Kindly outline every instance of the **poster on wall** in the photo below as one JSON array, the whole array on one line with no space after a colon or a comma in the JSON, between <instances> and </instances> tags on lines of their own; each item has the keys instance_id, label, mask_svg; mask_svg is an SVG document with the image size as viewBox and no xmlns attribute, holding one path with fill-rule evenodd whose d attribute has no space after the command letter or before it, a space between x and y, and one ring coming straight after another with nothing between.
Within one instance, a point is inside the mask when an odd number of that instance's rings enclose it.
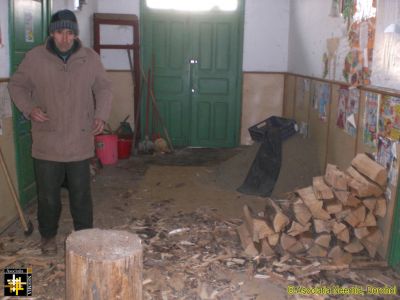
<instances>
[{"instance_id":1,"label":"poster on wall","mask_svg":"<svg viewBox=\"0 0 400 300\"><path fill-rule=\"evenodd\" d=\"M326 121L327 119L327 107L329 103L330 95L330 85L327 83L317 83L319 84L315 84L315 92L316 100L318 107L319 120Z\"/></svg>"},{"instance_id":2,"label":"poster on wall","mask_svg":"<svg viewBox=\"0 0 400 300\"><path fill-rule=\"evenodd\" d=\"M400 140L400 98L396 97L388 96L384 96L381 100L380 106L379 123L379 134L384 137L390 138L396 141Z\"/></svg>"},{"instance_id":3,"label":"poster on wall","mask_svg":"<svg viewBox=\"0 0 400 300\"><path fill-rule=\"evenodd\" d=\"M348 100L348 93L349 95L348 88L346 87L341 87L339 90L338 104L338 108L336 124L340 129L345 129L346 117L346 104Z\"/></svg>"},{"instance_id":4,"label":"poster on wall","mask_svg":"<svg viewBox=\"0 0 400 300\"><path fill-rule=\"evenodd\" d=\"M376 147L377 143L378 123L378 113L379 109L380 95L375 93L370 92L366 92L365 97L365 107L363 125L364 123L363 130L363 142L364 144L372 147Z\"/></svg>"},{"instance_id":5,"label":"poster on wall","mask_svg":"<svg viewBox=\"0 0 400 300\"><path fill-rule=\"evenodd\" d=\"M356 136L357 130L357 121L356 123L357 116L359 109L359 100L360 94L359 89L355 88L350 88L349 91L349 95L347 99L346 106L346 118L345 129L348 134L352 136Z\"/></svg>"},{"instance_id":6,"label":"poster on wall","mask_svg":"<svg viewBox=\"0 0 400 300\"><path fill-rule=\"evenodd\" d=\"M25 38L25 42L34 43L34 30L33 15L32 10L25 10L24 13L24 26Z\"/></svg>"}]
</instances>

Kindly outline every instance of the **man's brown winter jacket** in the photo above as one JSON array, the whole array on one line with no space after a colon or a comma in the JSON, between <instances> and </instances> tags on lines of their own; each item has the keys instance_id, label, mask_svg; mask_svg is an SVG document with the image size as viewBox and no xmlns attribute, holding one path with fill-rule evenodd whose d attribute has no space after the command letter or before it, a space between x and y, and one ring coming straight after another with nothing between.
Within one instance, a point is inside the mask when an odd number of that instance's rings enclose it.
<instances>
[{"instance_id":1,"label":"man's brown winter jacket","mask_svg":"<svg viewBox=\"0 0 400 300\"><path fill-rule=\"evenodd\" d=\"M78 51L72 54L65 64L58 56L48 50L44 44L29 51L11 79L9 85L10 94L13 101L25 117L29 118L29 115L34 107L40 107L48 116L50 120L41 123L32 121L32 156L38 159L63 162L77 161L86 159L94 156L94 137L91 132L93 123L95 118L106 121L111 110L112 95L110 82L102 65L98 54L88 48L80 47Z\"/></svg>"}]
</instances>

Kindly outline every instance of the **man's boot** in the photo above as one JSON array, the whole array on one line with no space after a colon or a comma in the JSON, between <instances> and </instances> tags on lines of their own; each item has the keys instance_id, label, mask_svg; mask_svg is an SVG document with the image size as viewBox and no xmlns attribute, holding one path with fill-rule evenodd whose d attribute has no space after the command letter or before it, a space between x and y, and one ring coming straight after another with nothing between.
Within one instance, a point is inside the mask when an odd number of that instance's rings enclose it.
<instances>
[{"instance_id":1,"label":"man's boot","mask_svg":"<svg viewBox=\"0 0 400 300\"><path fill-rule=\"evenodd\" d=\"M42 254L47 255L55 255L57 254L57 250L56 237L46 238L42 237L41 240L41 248Z\"/></svg>"}]
</instances>

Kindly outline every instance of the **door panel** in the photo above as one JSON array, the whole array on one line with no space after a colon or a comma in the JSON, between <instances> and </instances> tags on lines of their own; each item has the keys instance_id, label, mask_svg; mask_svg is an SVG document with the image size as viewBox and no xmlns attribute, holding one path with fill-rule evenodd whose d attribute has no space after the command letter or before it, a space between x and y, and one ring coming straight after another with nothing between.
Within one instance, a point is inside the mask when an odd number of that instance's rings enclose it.
<instances>
[{"instance_id":1,"label":"door panel","mask_svg":"<svg viewBox=\"0 0 400 300\"><path fill-rule=\"evenodd\" d=\"M153 67L154 89L157 105L174 145L181 146L187 145L188 141L189 116L187 112L189 105L187 100L189 93L187 87L189 83L187 59L188 48L187 29L187 18L181 15L177 14L171 19L169 15L159 14L150 14L143 40L146 49L143 54L144 59L145 73L151 67ZM152 121L153 116L150 113L148 123L154 123L154 133L162 133L162 125ZM142 105L142 128L146 128L145 124L146 120L145 105ZM144 94L142 101L149 98Z\"/></svg>"},{"instance_id":2,"label":"door panel","mask_svg":"<svg viewBox=\"0 0 400 300\"><path fill-rule=\"evenodd\" d=\"M157 101L157 105L166 124L174 146L225 147L233 147L237 145L239 140L240 114L240 107L242 44L242 20L243 8L241 3L239 11L233 12L225 12L215 11L203 13L187 13L171 11L147 9L143 0L142 23L143 64L146 70L154 64L154 90ZM145 128L146 119L145 109L142 109L142 128ZM158 133L163 132L158 128ZM147 97L143 96L142 101Z\"/></svg>"},{"instance_id":3,"label":"door panel","mask_svg":"<svg viewBox=\"0 0 400 300\"><path fill-rule=\"evenodd\" d=\"M26 52L43 42L47 35L47 28L48 12L51 5L45 0L40 1L28 0L14 0L10 2L11 62L11 73L15 72L19 64L22 60ZM13 121L16 151L16 160L18 183L18 188L21 205L24 205L36 198L36 187L33 166L33 161L31 157L31 146L32 142L30 130L30 121L25 118L14 105L13 107Z\"/></svg>"},{"instance_id":4,"label":"door panel","mask_svg":"<svg viewBox=\"0 0 400 300\"><path fill-rule=\"evenodd\" d=\"M192 108L192 126L191 145L195 146L218 147L233 147L237 145L237 135L235 123L239 122L236 112L237 102L239 101L237 85L240 77L238 69L239 61L239 49L238 18L237 13L217 12L206 15L196 15L192 21L192 32L193 56L198 63L193 65L192 79L194 91L191 98ZM200 114L196 111L208 103L207 117L204 109ZM206 126L207 136L202 132L206 122Z\"/></svg>"}]
</instances>

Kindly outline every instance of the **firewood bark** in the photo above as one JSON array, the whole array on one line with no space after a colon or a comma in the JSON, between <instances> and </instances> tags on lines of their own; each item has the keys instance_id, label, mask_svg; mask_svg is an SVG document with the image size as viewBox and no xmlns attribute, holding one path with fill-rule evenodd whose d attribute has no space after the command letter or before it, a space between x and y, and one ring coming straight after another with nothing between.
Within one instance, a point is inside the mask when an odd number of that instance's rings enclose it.
<instances>
[{"instance_id":1,"label":"firewood bark","mask_svg":"<svg viewBox=\"0 0 400 300\"><path fill-rule=\"evenodd\" d=\"M142 299L142 279L143 261L141 241L137 235L124 231L92 229L87 229L74 232L66 239L66 300L87 299L134 299L138 300Z\"/></svg>"},{"instance_id":2,"label":"firewood bark","mask_svg":"<svg viewBox=\"0 0 400 300\"><path fill-rule=\"evenodd\" d=\"M332 190L328 187L324 181L324 180L323 176L313 177L313 185L312 185L314 193L317 199L322 200L324 200L333 199L334 197Z\"/></svg>"},{"instance_id":3,"label":"firewood bark","mask_svg":"<svg viewBox=\"0 0 400 300\"><path fill-rule=\"evenodd\" d=\"M359 153L351 162L352 166L365 176L367 177L382 187L385 187L387 183L387 170L382 166L363 153Z\"/></svg>"},{"instance_id":4,"label":"firewood bark","mask_svg":"<svg viewBox=\"0 0 400 300\"><path fill-rule=\"evenodd\" d=\"M274 233L276 234L269 235L267 238L269 244L273 247L277 245L279 241L280 235L280 233Z\"/></svg>"},{"instance_id":5,"label":"firewood bark","mask_svg":"<svg viewBox=\"0 0 400 300\"><path fill-rule=\"evenodd\" d=\"M352 167L347 168L347 172L353 179L348 184L351 190L355 190L353 191L360 197L368 197L373 196L377 197L383 194L383 191L381 187L375 183L371 181L370 181L362 175L355 169Z\"/></svg>"},{"instance_id":6,"label":"firewood bark","mask_svg":"<svg viewBox=\"0 0 400 300\"><path fill-rule=\"evenodd\" d=\"M341 190L346 191L347 189L347 179L344 173L337 168L337 166L331 164L327 164L326 171L324 178L327 183L332 187L337 190Z\"/></svg>"}]
</instances>

